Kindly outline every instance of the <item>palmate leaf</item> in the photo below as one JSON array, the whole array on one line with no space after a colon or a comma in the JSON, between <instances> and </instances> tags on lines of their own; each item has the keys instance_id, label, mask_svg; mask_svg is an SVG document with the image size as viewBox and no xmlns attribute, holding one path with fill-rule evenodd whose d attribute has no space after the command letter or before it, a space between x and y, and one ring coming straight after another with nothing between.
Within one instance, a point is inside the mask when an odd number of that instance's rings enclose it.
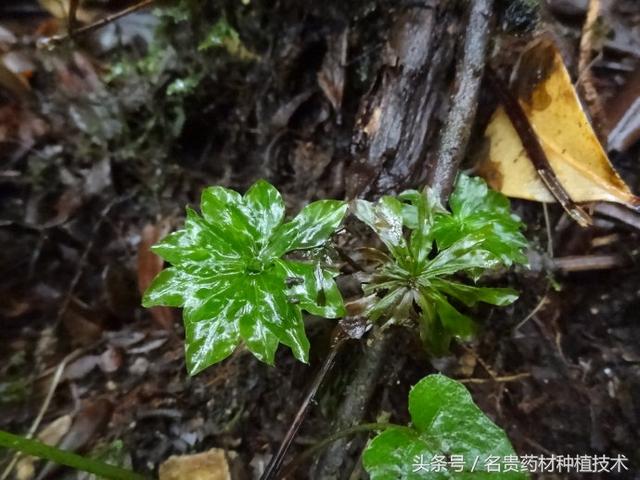
<instances>
[{"instance_id":1,"label":"palmate leaf","mask_svg":"<svg viewBox=\"0 0 640 480\"><path fill-rule=\"evenodd\" d=\"M447 248L466 236L472 234L482 235L482 245L484 249L492 254L506 266L514 264L525 264L527 260L524 249L527 245L526 239L521 232L523 225L519 218L511 213L509 200L503 195L490 189L481 178L464 175L459 175L455 188L449 200L451 214L445 213L440 213L434 218L433 235L437 239L439 248Z\"/></svg>"},{"instance_id":2,"label":"palmate leaf","mask_svg":"<svg viewBox=\"0 0 640 480\"><path fill-rule=\"evenodd\" d=\"M329 318L344 316L343 301L334 279L338 272L323 267L320 263L289 260L281 257L290 251L318 247L337 229L346 212L346 204L340 201L324 200L309 204L290 222L284 223L285 207L281 196L275 187L264 181L258 181L243 196L232 190L221 187L209 187L202 192L201 215L188 208L184 228L169 235L151 249L172 265L155 278L143 297L144 307L159 305L184 307L183 317L186 336L186 361L189 372L195 374L230 355L242 341L260 361L272 364L279 343L289 347L297 359L307 362L309 343L305 333L301 310Z\"/></svg>"},{"instance_id":3,"label":"palmate leaf","mask_svg":"<svg viewBox=\"0 0 640 480\"><path fill-rule=\"evenodd\" d=\"M435 355L446 353L452 337L467 339L475 333L476 327L472 319L460 311L458 307L473 307L480 302L501 306L509 305L517 299L517 293L513 289L471 286L461 282L461 276L477 282L483 273L500 265L506 266L526 261L523 250L527 243L521 232L522 225L519 219L511 214L508 200L500 194L489 190L482 180L460 175L450 201L452 212L446 211L431 190L427 188L420 192L410 189L397 197L384 197L377 203L356 200L354 214L375 231L389 250L392 258L380 266L363 287L365 294L377 292L380 298L366 311L372 321L382 319L398 322L411 317L416 318L425 347ZM406 308L409 303L418 308Z\"/></svg>"},{"instance_id":4,"label":"palmate leaf","mask_svg":"<svg viewBox=\"0 0 640 480\"><path fill-rule=\"evenodd\" d=\"M518 467L514 451L505 433L488 418L474 403L467 389L459 383L442 375L430 375L414 386L409 394L409 411L412 421L411 427L391 427L376 436L368 445L363 455L363 465L372 480L415 480L427 478L434 480L445 479L478 480L497 478L508 480L523 480L529 477L526 473L515 471ZM490 462L501 470L498 474L488 471ZM445 464L440 471L432 467L438 464L438 459Z\"/></svg>"}]
</instances>

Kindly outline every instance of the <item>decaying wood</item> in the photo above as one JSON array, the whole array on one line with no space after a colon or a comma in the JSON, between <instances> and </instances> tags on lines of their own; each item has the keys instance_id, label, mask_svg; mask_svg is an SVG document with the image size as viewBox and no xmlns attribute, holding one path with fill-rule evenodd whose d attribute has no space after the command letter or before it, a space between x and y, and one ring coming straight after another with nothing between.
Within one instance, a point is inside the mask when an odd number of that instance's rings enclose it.
<instances>
[{"instance_id":1,"label":"decaying wood","mask_svg":"<svg viewBox=\"0 0 640 480\"><path fill-rule=\"evenodd\" d=\"M438 132L437 115L448 90L446 80L454 57L455 39L460 22L454 12L454 2L431 2L408 8L398 15L391 30L385 53L385 62L370 92L361 103L354 133L352 150L353 160L348 171L347 197L352 198L358 196L374 196L386 193L394 193L410 185L417 185L426 178L425 154L427 147L435 138Z\"/></svg>"}]
</instances>

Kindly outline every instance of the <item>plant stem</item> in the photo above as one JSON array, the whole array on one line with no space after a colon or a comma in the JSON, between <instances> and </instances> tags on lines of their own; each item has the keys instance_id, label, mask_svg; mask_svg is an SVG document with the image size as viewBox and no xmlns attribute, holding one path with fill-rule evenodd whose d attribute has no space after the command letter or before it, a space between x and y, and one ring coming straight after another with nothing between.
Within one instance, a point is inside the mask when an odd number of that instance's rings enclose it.
<instances>
[{"instance_id":1,"label":"plant stem","mask_svg":"<svg viewBox=\"0 0 640 480\"><path fill-rule=\"evenodd\" d=\"M282 478L285 479L290 475L306 460L325 448L332 443L342 438L362 432L381 430L385 430L389 428L398 428L405 429L408 427L387 423L367 423L365 424L357 425L337 432L315 444L303 452L288 464L285 466Z\"/></svg>"},{"instance_id":2,"label":"plant stem","mask_svg":"<svg viewBox=\"0 0 640 480\"><path fill-rule=\"evenodd\" d=\"M93 459L88 458L47 445L39 441L29 439L0 430L0 447L18 450L23 453L52 461L56 463L94 474L112 480L144 480L148 477L143 476L132 471L115 466Z\"/></svg>"},{"instance_id":3,"label":"plant stem","mask_svg":"<svg viewBox=\"0 0 640 480\"><path fill-rule=\"evenodd\" d=\"M261 480L270 480L275 478L278 472L287 452L301 425L305 417L310 404L327 374L331 368L339 351L349 337L346 336L342 330L341 326L337 325L334 330L331 348L308 390L303 402L298 411L278 450L268 465L261 477Z\"/></svg>"}]
</instances>

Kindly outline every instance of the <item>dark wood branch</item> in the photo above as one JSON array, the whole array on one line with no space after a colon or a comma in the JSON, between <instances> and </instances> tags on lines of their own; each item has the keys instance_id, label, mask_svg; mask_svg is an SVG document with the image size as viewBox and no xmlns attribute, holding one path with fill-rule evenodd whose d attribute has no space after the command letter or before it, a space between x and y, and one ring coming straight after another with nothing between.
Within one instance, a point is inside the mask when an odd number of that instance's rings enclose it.
<instances>
[{"instance_id":1,"label":"dark wood branch","mask_svg":"<svg viewBox=\"0 0 640 480\"><path fill-rule=\"evenodd\" d=\"M477 107L479 93L485 66L486 53L489 41L493 0L473 1L469 17L463 53L460 59L455 78L456 91L453 97L445 128L440 140L437 152L437 159L429 173L428 182L436 191L442 202L446 201L450 193L461 162L465 154L470 136Z\"/></svg>"},{"instance_id":2,"label":"dark wood branch","mask_svg":"<svg viewBox=\"0 0 640 480\"><path fill-rule=\"evenodd\" d=\"M260 480L272 480L276 478L286 454L302 423L307 413L309 407L318 390L332 366L338 353L349 338L339 326L334 329L331 348L328 354L308 389L304 399L289 428L278 450L269 463Z\"/></svg>"}]
</instances>

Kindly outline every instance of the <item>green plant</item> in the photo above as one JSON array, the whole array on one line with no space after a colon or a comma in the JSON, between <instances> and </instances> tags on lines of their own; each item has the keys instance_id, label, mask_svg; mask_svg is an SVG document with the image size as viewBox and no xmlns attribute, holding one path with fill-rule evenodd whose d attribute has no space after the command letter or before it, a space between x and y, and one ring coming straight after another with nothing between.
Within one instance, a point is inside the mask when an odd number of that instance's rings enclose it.
<instances>
[{"instance_id":1,"label":"green plant","mask_svg":"<svg viewBox=\"0 0 640 480\"><path fill-rule=\"evenodd\" d=\"M152 249L172 265L157 276L143 297L143 305L184 307L186 362L191 375L229 356L242 341L257 358L272 365L279 342L289 346L297 359L307 362L309 346L301 310L331 319L346 315L343 300L334 279L339 272L322 264L317 251L338 228L348 208L345 202L324 199L307 205L293 220L284 223L285 207L280 193L266 181L258 181L243 195L220 186L203 190L200 215L188 208L184 229L172 233ZM521 220L511 214L507 198L488 189L482 180L460 175L450 200L451 212L447 211L428 188L421 191L409 190L396 197L386 196L376 203L356 199L353 204L354 214L375 231L390 253L365 248L377 267L371 272L362 272L365 314L371 322L384 321L413 326L417 323L426 347L435 354L447 350L453 337L469 338L477 329L471 317L458 311L459 307L472 308L481 302L499 306L508 305L518 298L514 289L481 287L467 282L476 282L489 270L526 262ZM415 455L471 455L484 460L490 455L509 456L514 453L505 435L473 403L467 390L456 382L436 374L423 380L413 389L408 403L414 426L388 428L371 442L364 456L365 466L374 479L417 478L410 470ZM466 462L454 478L485 478L491 472L469 472ZM292 252L306 251L312 255L292 257ZM505 478L523 478L519 472ZM269 470L270 479L280 464ZM282 444L290 445L291 435ZM452 478L446 475L429 478Z\"/></svg>"},{"instance_id":2,"label":"green plant","mask_svg":"<svg viewBox=\"0 0 640 480\"><path fill-rule=\"evenodd\" d=\"M187 365L190 373L194 374L230 355L241 340L256 357L272 365L279 342L289 346L297 359L307 362L309 343L305 333L301 310L329 318L341 317L344 313L343 301L334 279L338 272L323 266L318 259L298 260L283 257L289 252L312 249L323 245L340 224L348 207L343 201L321 200L308 205L291 221L284 224L285 206L279 191L265 181L258 181L243 195L222 187L211 187L203 190L201 202L202 217L188 208L184 229L171 234L152 249L173 266L159 273L143 297L143 306L165 305L184 308Z\"/></svg>"},{"instance_id":3,"label":"green plant","mask_svg":"<svg viewBox=\"0 0 640 480\"><path fill-rule=\"evenodd\" d=\"M418 382L412 389L409 396L409 411L412 422L410 427L394 426L387 428L369 443L363 455L363 463L372 480L425 479L483 479L498 476L502 479L514 480L527 478L527 474L522 472L515 453L504 431L497 426L475 405L471 396L463 385L442 375L431 375Z\"/></svg>"},{"instance_id":4,"label":"green plant","mask_svg":"<svg viewBox=\"0 0 640 480\"><path fill-rule=\"evenodd\" d=\"M396 197L386 196L375 203L357 199L354 204L355 215L375 231L391 255L378 251L369 255L377 265L376 270L363 276L363 292L372 295L370 305L366 313L372 321L384 320L404 324L416 320L423 340L428 350L437 355L447 351L452 337L469 338L476 330L476 325L470 317L460 312L453 302L470 308L481 302L501 306L508 305L518 298L517 292L509 288L486 288L464 283L468 279L476 281L488 270L501 265L509 266L515 263L526 263L526 258L522 251L526 244L519 219L511 214L508 200L502 194L489 190L483 180L460 175L450 200L451 212L446 211L428 188L421 192L409 190Z\"/></svg>"},{"instance_id":5,"label":"green plant","mask_svg":"<svg viewBox=\"0 0 640 480\"><path fill-rule=\"evenodd\" d=\"M48 445L39 441L16 435L0 430L0 447L8 448L17 450L25 454L48 460L83 471L94 474L101 478L116 480L145 480L147 477L136 473L130 470L121 468L110 464L100 460L86 457Z\"/></svg>"}]
</instances>

